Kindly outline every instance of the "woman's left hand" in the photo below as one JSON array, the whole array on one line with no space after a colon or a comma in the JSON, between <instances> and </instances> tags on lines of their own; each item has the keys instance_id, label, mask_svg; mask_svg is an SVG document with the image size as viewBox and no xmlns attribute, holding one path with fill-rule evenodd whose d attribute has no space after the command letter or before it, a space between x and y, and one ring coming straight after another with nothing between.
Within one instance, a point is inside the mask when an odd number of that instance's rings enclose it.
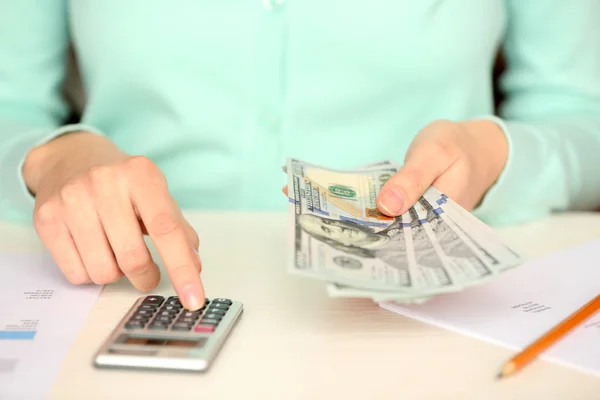
<instances>
[{"instance_id":1,"label":"woman's left hand","mask_svg":"<svg viewBox=\"0 0 600 400\"><path fill-rule=\"evenodd\" d=\"M475 120L457 123L440 119L428 125L418 133L407 151L402 168L386 182L377 199L377 204L380 211L389 216L401 215L418 201L428 187L433 186L466 209L470 210L479 204L488 190L496 182L504 168L508 157L508 142L502 129L492 121L482 120Z\"/></svg>"}]
</instances>

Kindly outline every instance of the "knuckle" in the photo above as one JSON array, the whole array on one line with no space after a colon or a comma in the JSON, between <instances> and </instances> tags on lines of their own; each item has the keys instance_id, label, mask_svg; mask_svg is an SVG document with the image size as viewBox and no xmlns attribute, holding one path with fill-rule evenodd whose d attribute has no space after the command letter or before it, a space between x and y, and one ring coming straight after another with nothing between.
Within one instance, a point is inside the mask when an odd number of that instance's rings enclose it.
<instances>
[{"instance_id":1,"label":"knuckle","mask_svg":"<svg viewBox=\"0 0 600 400\"><path fill-rule=\"evenodd\" d=\"M175 233L181 228L178 222L173 216L165 212L163 212L156 215L150 222L148 227L150 235L158 236L161 237L173 235Z\"/></svg>"},{"instance_id":2,"label":"knuckle","mask_svg":"<svg viewBox=\"0 0 600 400\"><path fill-rule=\"evenodd\" d=\"M139 290L144 293L148 293L155 289L158 285L157 283L153 282L153 283L143 286L139 286L138 289Z\"/></svg>"},{"instance_id":3,"label":"knuckle","mask_svg":"<svg viewBox=\"0 0 600 400\"><path fill-rule=\"evenodd\" d=\"M101 285L107 284L118 281L122 275L119 270L111 266L111 267L104 266L96 269L96 273L94 274L92 279L94 283Z\"/></svg>"},{"instance_id":4,"label":"knuckle","mask_svg":"<svg viewBox=\"0 0 600 400\"><path fill-rule=\"evenodd\" d=\"M40 205L34 215L33 220L35 226L40 229L46 229L50 227L54 226L58 213L58 206L56 200L52 198Z\"/></svg>"},{"instance_id":5,"label":"knuckle","mask_svg":"<svg viewBox=\"0 0 600 400\"><path fill-rule=\"evenodd\" d=\"M112 167L103 165L101 166L95 166L89 169L88 174L90 179L93 184L98 184L104 182L109 181L114 179L114 172Z\"/></svg>"},{"instance_id":6,"label":"knuckle","mask_svg":"<svg viewBox=\"0 0 600 400\"><path fill-rule=\"evenodd\" d=\"M435 120L432 125L439 129L445 130L449 129L453 129L456 123L448 119L442 119Z\"/></svg>"},{"instance_id":7,"label":"knuckle","mask_svg":"<svg viewBox=\"0 0 600 400\"><path fill-rule=\"evenodd\" d=\"M66 273L65 272L65 276L69 282L75 285L80 285L89 283L91 281L88 275L83 271L70 271Z\"/></svg>"},{"instance_id":8,"label":"knuckle","mask_svg":"<svg viewBox=\"0 0 600 400\"><path fill-rule=\"evenodd\" d=\"M129 158L125 161L123 165L125 170L130 174L137 175L141 174L145 175L152 174L157 174L158 168L152 160L145 156L140 155L138 156L133 156Z\"/></svg>"},{"instance_id":9,"label":"knuckle","mask_svg":"<svg viewBox=\"0 0 600 400\"><path fill-rule=\"evenodd\" d=\"M133 248L131 249L123 250L117 253L117 256L120 268L127 273L136 274L143 272L151 261L149 256L146 251L142 248Z\"/></svg>"},{"instance_id":10,"label":"knuckle","mask_svg":"<svg viewBox=\"0 0 600 400\"><path fill-rule=\"evenodd\" d=\"M121 275L120 271L117 267L116 264L106 257L101 255L95 256L89 258L95 262L91 263L91 262L86 263L85 268L91 280L92 281L97 284L105 284L113 282L119 279Z\"/></svg>"},{"instance_id":11,"label":"knuckle","mask_svg":"<svg viewBox=\"0 0 600 400\"><path fill-rule=\"evenodd\" d=\"M94 196L113 197L116 193L117 175L114 167L105 165L92 167L88 172L86 179L88 189L91 195Z\"/></svg>"},{"instance_id":12,"label":"knuckle","mask_svg":"<svg viewBox=\"0 0 600 400\"><path fill-rule=\"evenodd\" d=\"M65 204L76 204L80 202L86 198L87 186L83 179L81 178L70 182L64 185L60 190L60 197Z\"/></svg>"},{"instance_id":13,"label":"knuckle","mask_svg":"<svg viewBox=\"0 0 600 400\"><path fill-rule=\"evenodd\" d=\"M442 157L448 160L453 160L457 158L460 151L460 144L464 139L464 133L461 127L457 124L452 122L442 124L444 125L440 130L441 134L436 135L431 144L435 147L436 152Z\"/></svg>"},{"instance_id":14,"label":"knuckle","mask_svg":"<svg viewBox=\"0 0 600 400\"><path fill-rule=\"evenodd\" d=\"M171 273L171 274L176 275L181 274L184 276L190 273L190 271L197 271L197 270L192 264L184 263L180 263L178 264L173 264L169 266L168 266Z\"/></svg>"},{"instance_id":15,"label":"knuckle","mask_svg":"<svg viewBox=\"0 0 600 400\"><path fill-rule=\"evenodd\" d=\"M435 150L443 164L448 164L452 162L457 158L459 150L453 135L438 139L432 143L435 147Z\"/></svg>"}]
</instances>

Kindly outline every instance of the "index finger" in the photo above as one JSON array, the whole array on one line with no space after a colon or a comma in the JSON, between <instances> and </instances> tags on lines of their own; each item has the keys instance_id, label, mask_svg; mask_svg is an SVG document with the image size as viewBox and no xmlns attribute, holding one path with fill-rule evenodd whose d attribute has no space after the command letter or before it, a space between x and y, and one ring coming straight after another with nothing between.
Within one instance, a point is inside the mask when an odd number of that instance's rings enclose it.
<instances>
[{"instance_id":1,"label":"index finger","mask_svg":"<svg viewBox=\"0 0 600 400\"><path fill-rule=\"evenodd\" d=\"M165 184L157 179L149 179L145 181L137 181L135 185L131 187L132 201L137 209L150 237L164 262L174 288L186 309L194 311L203 307L205 300L205 294L199 272L201 268L199 259L193 245L187 237L184 219L175 201L170 194Z\"/></svg>"}]
</instances>

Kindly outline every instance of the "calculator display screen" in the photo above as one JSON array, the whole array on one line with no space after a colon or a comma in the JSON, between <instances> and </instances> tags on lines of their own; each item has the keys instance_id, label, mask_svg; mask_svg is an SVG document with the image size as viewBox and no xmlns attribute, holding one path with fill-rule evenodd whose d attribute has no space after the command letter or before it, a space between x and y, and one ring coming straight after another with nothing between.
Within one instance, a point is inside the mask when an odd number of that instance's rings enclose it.
<instances>
[{"instance_id":1,"label":"calculator display screen","mask_svg":"<svg viewBox=\"0 0 600 400\"><path fill-rule=\"evenodd\" d=\"M128 336L120 343L128 345L154 346L165 347L189 348L198 347L202 347L207 339L205 338L201 338L188 340L176 339L152 338L146 338L134 337Z\"/></svg>"}]
</instances>

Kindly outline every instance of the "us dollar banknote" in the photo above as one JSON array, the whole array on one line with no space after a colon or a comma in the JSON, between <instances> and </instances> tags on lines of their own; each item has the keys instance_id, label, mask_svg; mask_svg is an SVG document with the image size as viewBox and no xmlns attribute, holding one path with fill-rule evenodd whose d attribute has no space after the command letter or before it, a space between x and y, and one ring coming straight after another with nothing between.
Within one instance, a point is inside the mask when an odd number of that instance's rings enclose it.
<instances>
[{"instance_id":1,"label":"us dollar banknote","mask_svg":"<svg viewBox=\"0 0 600 400\"><path fill-rule=\"evenodd\" d=\"M490 266L486 265L484 259L470 243L466 236L462 235L460 231L450 221L446 220L445 215L440 208L435 208L422 196L415 207L419 216L426 220L426 224L432 235L442 255L441 256L447 266L447 268L454 277L461 282L471 282L485 279L493 275L493 270Z\"/></svg>"},{"instance_id":2,"label":"us dollar banknote","mask_svg":"<svg viewBox=\"0 0 600 400\"><path fill-rule=\"evenodd\" d=\"M332 169L291 158L284 167L288 180L290 247L289 272L324 281L329 295L336 297L368 297L375 301L422 302L435 295L459 290L480 283L517 264L521 259L495 236L489 226L483 229L466 210L467 216L457 210L460 206L433 187L429 188L416 204L403 215L391 217L378 211L377 198L388 179L398 171L401 165L387 160L347 170Z\"/></svg>"},{"instance_id":3,"label":"us dollar banknote","mask_svg":"<svg viewBox=\"0 0 600 400\"><path fill-rule=\"evenodd\" d=\"M342 216L361 222L375 222L388 221L388 224L382 222L376 226L385 226L390 224L394 219L382 214L378 209L376 203L377 196L387 180L397 172L398 166L381 165L376 168L372 165L364 168L347 171L338 171L317 166L294 159L289 159L286 168L288 172L288 187L290 198L295 200L302 199L303 201L296 203L297 207L302 207L302 213L307 211L330 215Z\"/></svg>"}]
</instances>

